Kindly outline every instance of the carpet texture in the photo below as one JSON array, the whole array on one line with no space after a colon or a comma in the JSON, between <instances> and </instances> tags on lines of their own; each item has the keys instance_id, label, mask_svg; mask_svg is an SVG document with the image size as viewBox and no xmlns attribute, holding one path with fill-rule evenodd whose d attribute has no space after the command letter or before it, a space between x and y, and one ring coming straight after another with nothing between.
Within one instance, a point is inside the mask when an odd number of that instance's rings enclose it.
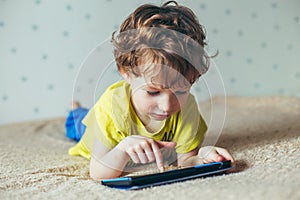
<instances>
[{"instance_id":1,"label":"carpet texture","mask_svg":"<svg viewBox=\"0 0 300 200\"><path fill-rule=\"evenodd\" d=\"M66 152L74 143L65 137L63 118L6 125L0 127L0 199L101 199L105 200L120 199L137 199L141 200L150 199L226 199L300 199L300 99L292 97L281 97L227 97L225 125L216 145L229 149L237 161L237 167L236 172L225 175L198 179L134 191L123 191L107 188L89 178L89 162L81 157L71 157ZM200 107L206 120L210 119L211 106L209 101L200 103ZM218 103L214 106L218 111Z\"/></svg>"}]
</instances>

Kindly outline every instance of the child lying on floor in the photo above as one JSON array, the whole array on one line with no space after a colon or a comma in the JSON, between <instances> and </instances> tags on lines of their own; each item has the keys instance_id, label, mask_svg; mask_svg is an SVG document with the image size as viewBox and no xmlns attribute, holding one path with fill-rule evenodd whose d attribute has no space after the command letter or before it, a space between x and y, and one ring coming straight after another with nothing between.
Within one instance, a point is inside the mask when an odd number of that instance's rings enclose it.
<instances>
[{"instance_id":1,"label":"child lying on floor","mask_svg":"<svg viewBox=\"0 0 300 200\"><path fill-rule=\"evenodd\" d=\"M202 27L194 14L189 8L179 5L174 0L159 6L146 4L139 7L122 23L118 35L112 34L112 42L115 48L114 53L117 66L123 80L116 82L107 89L93 107L89 110L82 108L76 103L66 122L67 135L79 141L76 145L69 150L70 155L80 155L90 160L90 174L93 179L97 180L117 177L122 175L126 166L130 162L145 164L155 162L158 168L163 172L164 166L163 149L175 149L177 154L176 161L177 165L182 167L202 163L217 161L230 160L234 163L234 159L226 149L215 147L204 147L200 148L207 126L200 113L195 99L190 92L191 87L196 80L209 69L209 57L204 50L206 37ZM199 154L205 150L209 152L205 157Z\"/></svg>"}]
</instances>

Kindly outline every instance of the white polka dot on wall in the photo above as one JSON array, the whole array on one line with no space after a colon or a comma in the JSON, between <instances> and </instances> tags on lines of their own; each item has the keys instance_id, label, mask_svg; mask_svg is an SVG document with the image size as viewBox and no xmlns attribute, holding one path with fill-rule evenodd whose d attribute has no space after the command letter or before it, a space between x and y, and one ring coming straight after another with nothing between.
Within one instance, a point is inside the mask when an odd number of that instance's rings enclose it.
<instances>
[{"instance_id":1,"label":"white polka dot on wall","mask_svg":"<svg viewBox=\"0 0 300 200\"><path fill-rule=\"evenodd\" d=\"M201 2L200 7L202 10L206 10L206 4L202 3Z\"/></svg>"},{"instance_id":2,"label":"white polka dot on wall","mask_svg":"<svg viewBox=\"0 0 300 200\"><path fill-rule=\"evenodd\" d=\"M225 51L227 52L225 53L227 57L233 56L232 55L232 51L228 50L229 51Z\"/></svg>"},{"instance_id":3,"label":"white polka dot on wall","mask_svg":"<svg viewBox=\"0 0 300 200\"><path fill-rule=\"evenodd\" d=\"M213 28L212 31L215 35L216 34L219 32L217 28Z\"/></svg>"},{"instance_id":4,"label":"white polka dot on wall","mask_svg":"<svg viewBox=\"0 0 300 200\"><path fill-rule=\"evenodd\" d=\"M234 84L238 81L237 80L235 77L231 77L233 78L230 78L230 82L233 84Z\"/></svg>"},{"instance_id":5,"label":"white polka dot on wall","mask_svg":"<svg viewBox=\"0 0 300 200\"><path fill-rule=\"evenodd\" d=\"M114 27L112 28L117 30L119 27L119 26L120 25L116 24L113 26Z\"/></svg>"},{"instance_id":6,"label":"white polka dot on wall","mask_svg":"<svg viewBox=\"0 0 300 200\"><path fill-rule=\"evenodd\" d=\"M71 63L67 65L68 69L74 69L74 65Z\"/></svg>"},{"instance_id":7,"label":"white polka dot on wall","mask_svg":"<svg viewBox=\"0 0 300 200\"><path fill-rule=\"evenodd\" d=\"M267 43L266 42L262 42L261 45L262 48L266 48L267 47Z\"/></svg>"},{"instance_id":8,"label":"white polka dot on wall","mask_svg":"<svg viewBox=\"0 0 300 200\"><path fill-rule=\"evenodd\" d=\"M68 37L69 36L69 32L67 31L63 31L63 35L64 37Z\"/></svg>"},{"instance_id":9,"label":"white polka dot on wall","mask_svg":"<svg viewBox=\"0 0 300 200\"><path fill-rule=\"evenodd\" d=\"M51 91L54 90L54 85L53 84L49 84L47 87L47 89Z\"/></svg>"},{"instance_id":10,"label":"white polka dot on wall","mask_svg":"<svg viewBox=\"0 0 300 200\"><path fill-rule=\"evenodd\" d=\"M285 93L285 89L281 88L279 89L278 90L278 94L280 95L284 95Z\"/></svg>"},{"instance_id":11,"label":"white polka dot on wall","mask_svg":"<svg viewBox=\"0 0 300 200\"><path fill-rule=\"evenodd\" d=\"M255 12L254 11L251 15L252 20L253 19L256 19L257 17L257 13Z\"/></svg>"},{"instance_id":12,"label":"white polka dot on wall","mask_svg":"<svg viewBox=\"0 0 300 200\"><path fill-rule=\"evenodd\" d=\"M243 30L239 30L238 32L238 36L240 36L240 37L244 36L244 31Z\"/></svg>"},{"instance_id":13,"label":"white polka dot on wall","mask_svg":"<svg viewBox=\"0 0 300 200\"><path fill-rule=\"evenodd\" d=\"M293 44L288 44L287 46L287 50L290 50L288 51L293 50L294 46Z\"/></svg>"},{"instance_id":14,"label":"white polka dot on wall","mask_svg":"<svg viewBox=\"0 0 300 200\"><path fill-rule=\"evenodd\" d=\"M278 24L274 24L273 28L275 29L273 30L278 30L276 31L280 30L280 26Z\"/></svg>"},{"instance_id":15,"label":"white polka dot on wall","mask_svg":"<svg viewBox=\"0 0 300 200\"><path fill-rule=\"evenodd\" d=\"M27 82L27 77L26 76L22 76L21 79L22 82Z\"/></svg>"},{"instance_id":16,"label":"white polka dot on wall","mask_svg":"<svg viewBox=\"0 0 300 200\"><path fill-rule=\"evenodd\" d=\"M36 0L35 3L36 4L38 5L41 4L41 0Z\"/></svg>"},{"instance_id":17,"label":"white polka dot on wall","mask_svg":"<svg viewBox=\"0 0 300 200\"><path fill-rule=\"evenodd\" d=\"M273 64L272 68L275 70L277 70L279 68L278 64Z\"/></svg>"},{"instance_id":18,"label":"white polka dot on wall","mask_svg":"<svg viewBox=\"0 0 300 200\"><path fill-rule=\"evenodd\" d=\"M3 95L2 98L3 101L7 101L8 100L8 96L7 95Z\"/></svg>"},{"instance_id":19,"label":"white polka dot on wall","mask_svg":"<svg viewBox=\"0 0 300 200\"><path fill-rule=\"evenodd\" d=\"M225 12L226 15L231 15L231 10L230 9L226 9Z\"/></svg>"},{"instance_id":20,"label":"white polka dot on wall","mask_svg":"<svg viewBox=\"0 0 300 200\"><path fill-rule=\"evenodd\" d=\"M277 3L272 3L271 5L273 9L277 9L278 6Z\"/></svg>"},{"instance_id":21,"label":"white polka dot on wall","mask_svg":"<svg viewBox=\"0 0 300 200\"><path fill-rule=\"evenodd\" d=\"M12 54L16 54L17 52L17 50L14 46L12 49L11 47L11 52Z\"/></svg>"},{"instance_id":22,"label":"white polka dot on wall","mask_svg":"<svg viewBox=\"0 0 300 200\"><path fill-rule=\"evenodd\" d=\"M90 20L91 19L91 15L90 14L86 14L85 17L86 20Z\"/></svg>"},{"instance_id":23,"label":"white polka dot on wall","mask_svg":"<svg viewBox=\"0 0 300 200\"><path fill-rule=\"evenodd\" d=\"M71 11L72 9L72 7L69 3L66 7L66 10Z\"/></svg>"},{"instance_id":24,"label":"white polka dot on wall","mask_svg":"<svg viewBox=\"0 0 300 200\"><path fill-rule=\"evenodd\" d=\"M42 54L41 58L44 60L47 60L48 59L48 55L46 54Z\"/></svg>"},{"instance_id":25,"label":"white polka dot on wall","mask_svg":"<svg viewBox=\"0 0 300 200\"><path fill-rule=\"evenodd\" d=\"M247 58L246 60L247 64L252 64L253 63L253 59L251 58Z\"/></svg>"},{"instance_id":26,"label":"white polka dot on wall","mask_svg":"<svg viewBox=\"0 0 300 200\"><path fill-rule=\"evenodd\" d=\"M31 28L33 31L37 31L39 28L39 26L35 24L31 26Z\"/></svg>"},{"instance_id":27,"label":"white polka dot on wall","mask_svg":"<svg viewBox=\"0 0 300 200\"><path fill-rule=\"evenodd\" d=\"M33 108L33 112L36 114L38 114L40 110L38 107L34 107L36 108Z\"/></svg>"},{"instance_id":28,"label":"white polka dot on wall","mask_svg":"<svg viewBox=\"0 0 300 200\"><path fill-rule=\"evenodd\" d=\"M94 79L92 78L91 77L88 81L88 84L93 84L94 83Z\"/></svg>"},{"instance_id":29,"label":"white polka dot on wall","mask_svg":"<svg viewBox=\"0 0 300 200\"><path fill-rule=\"evenodd\" d=\"M254 88L257 89L261 87L261 84L257 82L255 83L254 84Z\"/></svg>"}]
</instances>

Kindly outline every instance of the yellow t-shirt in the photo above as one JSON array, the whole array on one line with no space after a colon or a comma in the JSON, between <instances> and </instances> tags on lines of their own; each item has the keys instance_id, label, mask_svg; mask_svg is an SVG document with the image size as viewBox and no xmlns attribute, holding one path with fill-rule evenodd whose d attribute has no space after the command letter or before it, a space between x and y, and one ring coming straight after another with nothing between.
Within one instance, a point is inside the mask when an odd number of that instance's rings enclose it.
<instances>
[{"instance_id":1,"label":"yellow t-shirt","mask_svg":"<svg viewBox=\"0 0 300 200\"><path fill-rule=\"evenodd\" d=\"M80 141L73 147L69 149L69 155L80 155L90 160L94 140L98 140L108 148L111 149L115 147L118 143L126 137L132 135L139 135L144 136L161 141L172 141L177 143L176 147L176 152L181 154L190 152L200 145L201 142L207 129L206 124L199 112L195 98L190 94L185 104L180 111L172 115L167 119L165 120L164 124L160 130L154 133L148 132L134 111L130 102L131 90L130 85L124 81L119 81L108 88L96 103L83 120L83 122L86 126L86 130Z\"/></svg>"}]
</instances>

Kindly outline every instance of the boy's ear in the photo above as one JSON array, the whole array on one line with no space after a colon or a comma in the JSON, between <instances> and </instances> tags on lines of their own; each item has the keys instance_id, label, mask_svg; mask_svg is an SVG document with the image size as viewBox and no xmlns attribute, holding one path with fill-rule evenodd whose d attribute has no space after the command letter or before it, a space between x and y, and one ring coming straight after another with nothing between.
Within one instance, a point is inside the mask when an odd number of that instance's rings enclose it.
<instances>
[{"instance_id":1,"label":"boy's ear","mask_svg":"<svg viewBox=\"0 0 300 200\"><path fill-rule=\"evenodd\" d=\"M126 82L130 83L130 77L128 73L124 72L122 73L121 74L121 75Z\"/></svg>"}]
</instances>

